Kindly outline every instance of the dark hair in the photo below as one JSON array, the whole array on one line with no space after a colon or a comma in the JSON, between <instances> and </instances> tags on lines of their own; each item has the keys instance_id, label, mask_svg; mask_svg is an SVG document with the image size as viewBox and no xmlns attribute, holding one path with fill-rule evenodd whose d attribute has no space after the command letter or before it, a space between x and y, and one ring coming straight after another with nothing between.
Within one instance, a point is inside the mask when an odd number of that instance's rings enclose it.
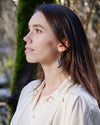
<instances>
[{"instance_id":1,"label":"dark hair","mask_svg":"<svg viewBox=\"0 0 100 125\"><path fill-rule=\"evenodd\" d=\"M93 96L94 96L100 107L100 95L99 88L100 88L97 76L91 53L87 39L85 32L81 23L79 19L74 12L67 7L63 6L64 5L53 4L50 4L46 5L41 5L36 8L34 12L35 13L38 11L42 12L55 35L58 39L67 49L62 53L61 58L63 64L62 66L65 71L70 75L75 85L76 84L80 84ZM37 72L38 74L38 78L40 78L42 82L44 79L44 72L41 65L39 63ZM62 39L66 39L69 43L69 48L66 47L63 42Z\"/></svg>"}]
</instances>

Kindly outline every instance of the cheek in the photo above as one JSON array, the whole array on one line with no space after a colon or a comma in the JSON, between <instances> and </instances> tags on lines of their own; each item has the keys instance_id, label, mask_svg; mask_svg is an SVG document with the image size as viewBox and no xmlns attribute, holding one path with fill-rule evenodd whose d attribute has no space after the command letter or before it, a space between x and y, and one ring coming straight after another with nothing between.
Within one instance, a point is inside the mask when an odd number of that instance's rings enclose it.
<instances>
[{"instance_id":1,"label":"cheek","mask_svg":"<svg viewBox=\"0 0 100 125\"><path fill-rule=\"evenodd\" d=\"M54 40L50 39L51 38L47 38L43 40L42 40L40 45L39 46L40 50L44 51L42 52L50 53L51 54L56 52L57 50L57 46Z\"/></svg>"}]
</instances>

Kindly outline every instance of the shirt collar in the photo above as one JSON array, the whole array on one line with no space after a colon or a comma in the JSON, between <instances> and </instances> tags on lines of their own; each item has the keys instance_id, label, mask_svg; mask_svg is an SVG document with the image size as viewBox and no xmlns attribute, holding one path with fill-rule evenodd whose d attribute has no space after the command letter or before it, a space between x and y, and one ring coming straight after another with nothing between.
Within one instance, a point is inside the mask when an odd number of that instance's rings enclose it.
<instances>
[{"instance_id":1,"label":"shirt collar","mask_svg":"<svg viewBox=\"0 0 100 125\"><path fill-rule=\"evenodd\" d=\"M42 89L46 83L45 82L45 78L40 85L36 90L37 92L41 90L42 90Z\"/></svg>"},{"instance_id":2,"label":"shirt collar","mask_svg":"<svg viewBox=\"0 0 100 125\"><path fill-rule=\"evenodd\" d=\"M50 96L54 98L59 99L61 100L62 98L70 87L73 85L73 80L72 82L71 76L69 76L66 78L65 79L62 83Z\"/></svg>"},{"instance_id":3,"label":"shirt collar","mask_svg":"<svg viewBox=\"0 0 100 125\"><path fill-rule=\"evenodd\" d=\"M73 80L72 82L71 76L66 77L65 79L59 87L48 97L50 97L58 99L62 98L60 97L62 96L66 93L69 88L73 85ZM41 91L44 86L46 83L45 84L45 79L44 79L40 86L36 89L36 92ZM59 93L59 97L58 95Z\"/></svg>"}]
</instances>

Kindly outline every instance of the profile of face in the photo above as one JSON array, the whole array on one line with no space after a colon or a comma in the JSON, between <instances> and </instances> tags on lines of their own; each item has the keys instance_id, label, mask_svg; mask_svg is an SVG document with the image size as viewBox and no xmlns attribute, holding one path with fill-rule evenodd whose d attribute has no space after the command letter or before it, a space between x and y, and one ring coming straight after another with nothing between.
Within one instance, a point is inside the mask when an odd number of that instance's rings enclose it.
<instances>
[{"instance_id":1,"label":"profile of face","mask_svg":"<svg viewBox=\"0 0 100 125\"><path fill-rule=\"evenodd\" d=\"M29 33L24 37L24 41L26 42L25 48L26 60L30 63L51 63L51 61L55 61L59 59L58 58L59 54L62 50L59 49L60 43L53 32L44 16L42 12L38 11L31 17L31 18L28 25L29 27Z\"/></svg>"}]
</instances>

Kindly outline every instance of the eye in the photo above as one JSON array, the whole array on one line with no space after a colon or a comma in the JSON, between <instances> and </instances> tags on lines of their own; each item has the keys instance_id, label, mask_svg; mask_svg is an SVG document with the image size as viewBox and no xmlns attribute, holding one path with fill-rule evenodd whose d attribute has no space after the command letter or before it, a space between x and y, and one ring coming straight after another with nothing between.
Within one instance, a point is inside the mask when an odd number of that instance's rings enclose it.
<instances>
[{"instance_id":1,"label":"eye","mask_svg":"<svg viewBox=\"0 0 100 125\"><path fill-rule=\"evenodd\" d=\"M41 30L37 29L34 30L38 33L41 33Z\"/></svg>"}]
</instances>

